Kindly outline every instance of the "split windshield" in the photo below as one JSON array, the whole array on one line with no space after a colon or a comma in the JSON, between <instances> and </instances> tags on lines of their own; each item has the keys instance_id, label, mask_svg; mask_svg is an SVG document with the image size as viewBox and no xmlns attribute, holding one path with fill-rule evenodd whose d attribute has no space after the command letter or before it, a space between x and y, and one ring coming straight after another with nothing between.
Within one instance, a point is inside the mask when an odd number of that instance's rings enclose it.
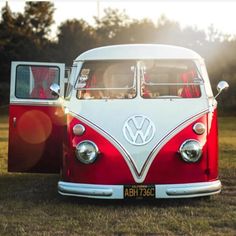
<instances>
[{"instance_id":1,"label":"split windshield","mask_svg":"<svg viewBox=\"0 0 236 236\"><path fill-rule=\"evenodd\" d=\"M121 60L123 61L92 61L84 62L76 82L77 96L78 99L132 99L138 96L140 96L145 99L154 99L170 97L173 98L197 98L201 96L200 85L203 81L200 76L193 61L187 60L149 60L137 61L131 60L127 61Z\"/></svg>"}]
</instances>

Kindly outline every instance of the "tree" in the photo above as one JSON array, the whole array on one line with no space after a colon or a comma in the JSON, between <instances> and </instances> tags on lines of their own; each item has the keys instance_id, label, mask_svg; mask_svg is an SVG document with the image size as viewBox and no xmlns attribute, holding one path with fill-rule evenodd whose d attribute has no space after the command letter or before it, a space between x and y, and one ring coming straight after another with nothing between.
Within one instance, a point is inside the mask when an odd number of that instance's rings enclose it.
<instances>
[{"instance_id":1,"label":"tree","mask_svg":"<svg viewBox=\"0 0 236 236\"><path fill-rule=\"evenodd\" d=\"M152 21L148 19L143 19L141 20L133 20L129 25L129 26L124 29L121 30L120 34L117 38L117 42L120 39L122 42L127 43L155 43L156 41L157 32L156 31L156 27Z\"/></svg>"},{"instance_id":2,"label":"tree","mask_svg":"<svg viewBox=\"0 0 236 236\"><path fill-rule=\"evenodd\" d=\"M15 14L12 13L7 3L5 7L2 10L2 19L0 23L0 46L1 48L10 60L30 60L38 57L43 54L42 48L49 42L48 38L51 26L53 22L53 10L54 12L53 4L49 2L26 2L25 11L23 14L19 13Z\"/></svg>"},{"instance_id":3,"label":"tree","mask_svg":"<svg viewBox=\"0 0 236 236\"><path fill-rule=\"evenodd\" d=\"M95 26L97 40L99 45L105 45L114 44L118 42L119 36L122 30L127 29L128 26L130 22L130 18L128 16L124 11L120 11L117 9L114 9L108 8L104 10L105 14L100 20L96 17L94 17L96 22L96 28Z\"/></svg>"},{"instance_id":4,"label":"tree","mask_svg":"<svg viewBox=\"0 0 236 236\"><path fill-rule=\"evenodd\" d=\"M81 53L96 46L96 42L94 29L88 23L83 20L77 20L73 19L75 20L68 20L60 25L59 29L58 38L58 47L57 45L58 53L58 59L63 62L66 62L67 65L71 65L72 61Z\"/></svg>"},{"instance_id":5,"label":"tree","mask_svg":"<svg viewBox=\"0 0 236 236\"><path fill-rule=\"evenodd\" d=\"M4 36L6 37L6 35L4 35L5 34L3 33L8 33L7 37L8 36L9 38L9 33L11 32L14 27L15 16L13 14L9 6L8 7L8 2L6 2L6 4L2 9L1 23L0 24L1 30L0 32L1 36L1 40L5 39L4 38Z\"/></svg>"},{"instance_id":6,"label":"tree","mask_svg":"<svg viewBox=\"0 0 236 236\"><path fill-rule=\"evenodd\" d=\"M45 42L47 42L48 37L51 30L51 27L54 22L53 18L53 14L55 9L53 3L49 2L32 2L28 1L30 2L26 2L24 16L26 29L24 30L28 31L30 37L34 40L37 45L42 46L43 46Z\"/></svg>"},{"instance_id":7,"label":"tree","mask_svg":"<svg viewBox=\"0 0 236 236\"><path fill-rule=\"evenodd\" d=\"M6 4L2 9L2 12L0 26L0 63L1 67L0 72L1 82L6 81L8 80L9 72L9 64L12 56L14 57L16 52L8 51L8 44L9 46L12 42L13 35L15 32L15 21L16 17L11 11L9 7L7 1Z\"/></svg>"}]
</instances>

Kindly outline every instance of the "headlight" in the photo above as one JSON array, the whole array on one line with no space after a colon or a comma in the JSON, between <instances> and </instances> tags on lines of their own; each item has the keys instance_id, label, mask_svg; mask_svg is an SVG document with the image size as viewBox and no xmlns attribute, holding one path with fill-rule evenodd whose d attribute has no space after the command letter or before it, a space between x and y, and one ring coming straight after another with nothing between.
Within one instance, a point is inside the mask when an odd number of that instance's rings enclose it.
<instances>
[{"instance_id":1,"label":"headlight","mask_svg":"<svg viewBox=\"0 0 236 236\"><path fill-rule=\"evenodd\" d=\"M187 162L191 162L193 163L198 162L202 155L202 148L200 142L196 140L187 140L180 146L179 151L183 160Z\"/></svg>"},{"instance_id":2,"label":"headlight","mask_svg":"<svg viewBox=\"0 0 236 236\"><path fill-rule=\"evenodd\" d=\"M77 143L75 154L76 154L76 158L80 161L85 164L89 164L94 162L96 160L99 153L98 146L97 148L96 144L91 141L85 140L87 141L83 141L78 144Z\"/></svg>"}]
</instances>

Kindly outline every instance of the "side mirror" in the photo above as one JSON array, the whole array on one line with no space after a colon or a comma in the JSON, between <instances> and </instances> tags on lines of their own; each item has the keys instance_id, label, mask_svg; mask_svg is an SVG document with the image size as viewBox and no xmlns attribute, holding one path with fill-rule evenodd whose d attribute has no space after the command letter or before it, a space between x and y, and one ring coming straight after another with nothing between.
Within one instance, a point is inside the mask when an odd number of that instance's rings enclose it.
<instances>
[{"instance_id":1,"label":"side mirror","mask_svg":"<svg viewBox=\"0 0 236 236\"><path fill-rule=\"evenodd\" d=\"M60 101L63 110L66 115L69 111L69 110L65 105L65 101L63 97L61 96L60 95L60 86L58 84L54 83L50 86L50 90L52 95L57 97L58 99L59 97L59 103Z\"/></svg>"},{"instance_id":2,"label":"side mirror","mask_svg":"<svg viewBox=\"0 0 236 236\"><path fill-rule=\"evenodd\" d=\"M54 83L50 86L50 89L52 93L53 96L57 96L60 97L60 86L58 84Z\"/></svg>"},{"instance_id":3,"label":"side mirror","mask_svg":"<svg viewBox=\"0 0 236 236\"><path fill-rule=\"evenodd\" d=\"M225 81L220 81L217 86L217 90L218 92L216 96L215 97L215 98L219 96L223 90L227 90L229 88L229 84Z\"/></svg>"}]
</instances>

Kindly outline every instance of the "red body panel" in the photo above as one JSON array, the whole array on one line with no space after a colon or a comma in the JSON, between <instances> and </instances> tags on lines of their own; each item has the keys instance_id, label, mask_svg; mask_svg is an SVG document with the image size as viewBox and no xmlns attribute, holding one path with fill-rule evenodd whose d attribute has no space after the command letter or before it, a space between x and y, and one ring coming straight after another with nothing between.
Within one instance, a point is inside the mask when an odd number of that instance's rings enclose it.
<instances>
[{"instance_id":1,"label":"red body panel","mask_svg":"<svg viewBox=\"0 0 236 236\"><path fill-rule=\"evenodd\" d=\"M188 183L201 182L215 180L218 174L217 163L218 162L217 127L216 113L203 115L200 119L195 121L182 130L163 146L155 158L143 183L144 184L167 184ZM76 183L105 184L136 184L136 183L126 162L116 147L100 134L92 128L75 118L69 116L67 123L68 123L67 138L64 144L63 173L63 180ZM75 159L75 145L84 140L90 140L96 143L101 153L99 159L92 164L88 165L84 164ZM178 151L182 143L188 139L195 139L199 141L203 148L203 154L201 160L197 163L187 163L182 160ZM197 135L193 130L193 125L197 122L203 122L206 126L206 132L201 135ZM86 129L85 133L81 136L75 136L72 131L73 126L78 123L83 125Z\"/></svg>"},{"instance_id":2,"label":"red body panel","mask_svg":"<svg viewBox=\"0 0 236 236\"><path fill-rule=\"evenodd\" d=\"M156 157L149 171L145 181L148 183L171 184L183 183L202 182L208 180L207 171L207 144L206 140L207 132L201 135L197 135L193 130L193 125L198 122L206 124L206 120L207 116L205 114L204 116L191 124L180 132L166 144L164 146L160 151ZM188 163L182 160L180 155L178 151L182 143L188 139L193 139L198 140L201 144L203 148L203 153L201 158L199 162L195 163Z\"/></svg>"},{"instance_id":3,"label":"red body panel","mask_svg":"<svg viewBox=\"0 0 236 236\"><path fill-rule=\"evenodd\" d=\"M134 183L132 175L125 161L122 156L116 148L107 140L101 135L88 126L74 118L68 116L68 128L67 132L68 136L68 144L64 145L63 173L63 177L65 181L81 183L100 184L115 184ZM96 143L101 153L99 159L92 164L88 165L82 163L75 158L75 146L83 140L90 140ZM81 136L75 136L72 132L73 126L78 123L83 124L86 129L85 133Z\"/></svg>"},{"instance_id":4,"label":"red body panel","mask_svg":"<svg viewBox=\"0 0 236 236\"><path fill-rule=\"evenodd\" d=\"M218 158L219 154L218 135L218 127L217 114L217 110L215 109L214 113L209 113L207 118L209 119L207 120L208 126L208 135L207 139L208 149L207 155L208 153L208 176L209 180L213 180L218 178Z\"/></svg>"},{"instance_id":5,"label":"red body panel","mask_svg":"<svg viewBox=\"0 0 236 236\"><path fill-rule=\"evenodd\" d=\"M9 147L8 170L12 172L29 172L52 173L59 173L62 154L62 149L63 127L65 124L65 117L61 108L54 106L38 106L24 105L10 105L9 118Z\"/></svg>"}]
</instances>

